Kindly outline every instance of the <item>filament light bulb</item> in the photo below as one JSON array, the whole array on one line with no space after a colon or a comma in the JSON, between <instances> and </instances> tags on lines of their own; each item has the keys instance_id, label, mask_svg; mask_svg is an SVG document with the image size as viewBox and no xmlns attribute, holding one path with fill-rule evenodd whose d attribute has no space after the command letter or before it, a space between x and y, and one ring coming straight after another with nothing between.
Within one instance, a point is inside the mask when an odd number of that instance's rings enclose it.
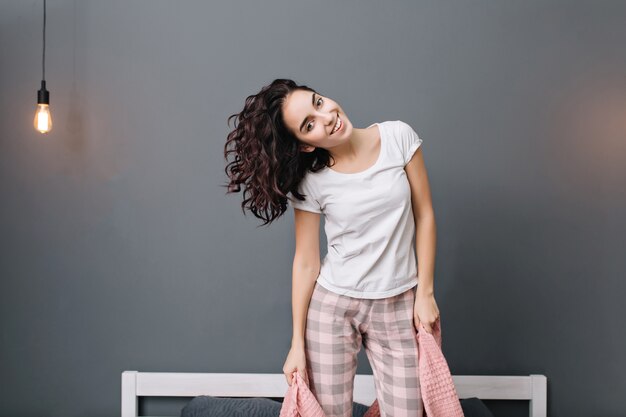
<instances>
[{"instance_id":1,"label":"filament light bulb","mask_svg":"<svg viewBox=\"0 0 626 417\"><path fill-rule=\"evenodd\" d=\"M50 111L49 106L49 93L46 89L46 84L45 80L41 80L41 88L37 94L37 108L36 113L34 119L34 125L35 129L44 134L49 132L52 128L52 120Z\"/></svg>"},{"instance_id":2,"label":"filament light bulb","mask_svg":"<svg viewBox=\"0 0 626 417\"><path fill-rule=\"evenodd\" d=\"M48 104L41 103L38 104L34 120L34 125L35 129L42 133L48 133L52 128L52 120Z\"/></svg>"}]
</instances>

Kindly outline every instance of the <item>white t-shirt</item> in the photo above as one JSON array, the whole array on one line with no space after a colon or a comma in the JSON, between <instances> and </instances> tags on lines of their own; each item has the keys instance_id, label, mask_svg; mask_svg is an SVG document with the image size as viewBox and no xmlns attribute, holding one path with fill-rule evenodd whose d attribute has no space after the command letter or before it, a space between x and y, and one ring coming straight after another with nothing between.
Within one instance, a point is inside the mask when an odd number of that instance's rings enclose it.
<instances>
[{"instance_id":1,"label":"white t-shirt","mask_svg":"<svg viewBox=\"0 0 626 417\"><path fill-rule=\"evenodd\" d=\"M411 201L411 189L404 168L423 141L407 123L398 120L372 124L368 127L378 125L381 143L380 151L377 161L367 169L356 173L341 173L327 167L315 173L309 171L300 183L298 192L305 196L305 201L296 200L290 192L289 199L292 206L299 209L323 214L325 218L325 230L328 246L327 254L322 261L317 282L330 291L352 297L373 299L390 297L404 292L418 284L414 236L415 226Z\"/></svg>"}]
</instances>

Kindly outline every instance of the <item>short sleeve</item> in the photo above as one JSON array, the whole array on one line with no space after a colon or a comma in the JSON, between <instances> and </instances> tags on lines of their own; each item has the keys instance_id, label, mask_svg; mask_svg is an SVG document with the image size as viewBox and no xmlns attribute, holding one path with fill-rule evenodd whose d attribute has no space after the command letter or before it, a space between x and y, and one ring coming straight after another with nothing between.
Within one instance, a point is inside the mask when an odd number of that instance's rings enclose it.
<instances>
[{"instance_id":1,"label":"short sleeve","mask_svg":"<svg viewBox=\"0 0 626 417\"><path fill-rule=\"evenodd\" d=\"M422 140L409 124L399 121L399 126L400 144L405 166L409 163L415 153L422 143Z\"/></svg>"},{"instance_id":2,"label":"short sleeve","mask_svg":"<svg viewBox=\"0 0 626 417\"><path fill-rule=\"evenodd\" d=\"M298 187L298 193L304 196L305 200L302 201L295 198L291 192L289 196L289 200L292 206L299 209L316 213L321 213L322 211L319 202L316 198L309 176L305 176L301 181Z\"/></svg>"}]
</instances>

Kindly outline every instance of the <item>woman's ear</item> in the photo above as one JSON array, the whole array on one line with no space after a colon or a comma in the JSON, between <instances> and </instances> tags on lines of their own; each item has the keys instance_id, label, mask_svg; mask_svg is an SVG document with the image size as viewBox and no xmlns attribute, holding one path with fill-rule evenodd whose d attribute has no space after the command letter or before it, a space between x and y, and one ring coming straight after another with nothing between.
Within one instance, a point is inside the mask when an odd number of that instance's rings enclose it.
<instances>
[{"instance_id":1,"label":"woman's ear","mask_svg":"<svg viewBox=\"0 0 626 417\"><path fill-rule=\"evenodd\" d=\"M300 150L303 152L311 152L315 150L316 148L314 146L308 145L302 145L301 143L300 148Z\"/></svg>"}]
</instances>

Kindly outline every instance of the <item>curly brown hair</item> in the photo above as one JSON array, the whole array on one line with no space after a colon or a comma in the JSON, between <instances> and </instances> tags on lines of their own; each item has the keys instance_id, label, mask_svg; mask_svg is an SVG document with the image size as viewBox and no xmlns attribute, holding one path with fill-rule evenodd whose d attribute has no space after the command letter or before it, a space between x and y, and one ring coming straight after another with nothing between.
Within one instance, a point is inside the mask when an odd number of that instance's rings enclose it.
<instances>
[{"instance_id":1,"label":"curly brown hair","mask_svg":"<svg viewBox=\"0 0 626 417\"><path fill-rule=\"evenodd\" d=\"M228 161L229 154L234 154L234 159L226 165L225 171L230 181L224 187L228 188L227 194L240 191L240 184L245 184L243 195L244 199L241 205L244 213L246 208L252 212L254 216L264 221L263 225L269 224L286 212L289 191L298 200L305 200L302 194L297 193L299 184L308 171L316 172L327 166L332 158L329 152L325 149L318 147L313 152L303 152L299 150L300 141L285 125L282 107L289 94L298 89L315 92L317 91L305 85L299 85L291 79L275 79L271 84L264 86L257 94L247 96L243 110L228 117L227 123L230 128L230 120L235 117L234 128L228 135L224 150L224 157Z\"/></svg>"}]
</instances>

